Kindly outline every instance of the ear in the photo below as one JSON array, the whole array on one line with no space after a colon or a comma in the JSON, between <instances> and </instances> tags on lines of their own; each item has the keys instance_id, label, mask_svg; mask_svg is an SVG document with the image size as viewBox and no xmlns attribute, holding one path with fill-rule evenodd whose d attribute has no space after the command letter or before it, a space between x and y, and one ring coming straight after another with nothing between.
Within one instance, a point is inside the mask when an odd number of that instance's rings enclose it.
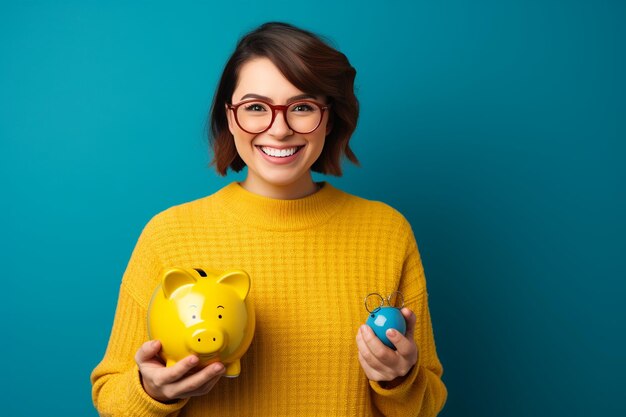
<instances>
[{"instance_id":1,"label":"ear","mask_svg":"<svg viewBox=\"0 0 626 417\"><path fill-rule=\"evenodd\" d=\"M183 269L179 268L174 268L167 270L163 277L162 284L162 289L166 298L170 298L174 291L182 286L187 285L194 284L197 282L197 278L189 272Z\"/></svg>"},{"instance_id":2,"label":"ear","mask_svg":"<svg viewBox=\"0 0 626 417\"><path fill-rule=\"evenodd\" d=\"M325 135L328 136L332 130L333 126L333 120L332 113L330 112L328 112L328 116L326 124L326 131Z\"/></svg>"},{"instance_id":3,"label":"ear","mask_svg":"<svg viewBox=\"0 0 626 417\"><path fill-rule=\"evenodd\" d=\"M235 125L234 116L233 112L229 109L227 104L225 104L225 109L228 126L230 132L234 137L234 133L233 130Z\"/></svg>"},{"instance_id":4,"label":"ear","mask_svg":"<svg viewBox=\"0 0 626 417\"><path fill-rule=\"evenodd\" d=\"M245 300L249 292L250 287L251 283L249 275L245 271L239 270L233 270L229 271L220 277L217 282L218 284L227 285L234 289L240 299Z\"/></svg>"}]
</instances>

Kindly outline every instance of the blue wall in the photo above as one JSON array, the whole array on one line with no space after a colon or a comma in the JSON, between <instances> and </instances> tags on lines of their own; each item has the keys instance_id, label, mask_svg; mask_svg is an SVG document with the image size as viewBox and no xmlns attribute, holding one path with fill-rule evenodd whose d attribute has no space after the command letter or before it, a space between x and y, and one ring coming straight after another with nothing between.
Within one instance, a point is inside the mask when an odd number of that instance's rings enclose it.
<instances>
[{"instance_id":1,"label":"blue wall","mask_svg":"<svg viewBox=\"0 0 626 417\"><path fill-rule=\"evenodd\" d=\"M0 147L2 253L4 296L0 305L4 383L1 415L97 415L91 404L89 374L104 352L113 316L120 279L140 230L152 215L172 205L207 195L240 175L220 179L210 168L203 124L219 74L239 35L266 20L286 20L330 37L357 67L362 116L352 144L362 163L333 184L364 197L386 201L404 213L414 226L427 273L436 338L450 394L443 416L624 416L625 360L624 262L625 238L626 6L619 1L493 1L447 0L338 4L334 1L303 2L186 2L179 6L164 1L130 5L93 1L3 2L0 8Z\"/></svg>"}]
</instances>

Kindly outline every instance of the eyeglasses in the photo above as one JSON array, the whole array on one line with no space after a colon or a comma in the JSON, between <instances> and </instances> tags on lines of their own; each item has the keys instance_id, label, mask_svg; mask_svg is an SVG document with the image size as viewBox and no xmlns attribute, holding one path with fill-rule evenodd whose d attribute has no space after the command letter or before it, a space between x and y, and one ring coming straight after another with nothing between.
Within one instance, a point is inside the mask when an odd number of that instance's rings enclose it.
<instances>
[{"instance_id":1,"label":"eyeglasses","mask_svg":"<svg viewBox=\"0 0 626 417\"><path fill-rule=\"evenodd\" d=\"M331 106L322 104L309 100L302 100L286 105L274 105L262 100L254 99L226 106L233 111L237 125L244 131L251 134L258 134L267 131L272 125L276 117L277 111L282 111L287 125L293 132L301 134L307 134L316 130L320 125L322 121L324 113Z\"/></svg>"}]
</instances>

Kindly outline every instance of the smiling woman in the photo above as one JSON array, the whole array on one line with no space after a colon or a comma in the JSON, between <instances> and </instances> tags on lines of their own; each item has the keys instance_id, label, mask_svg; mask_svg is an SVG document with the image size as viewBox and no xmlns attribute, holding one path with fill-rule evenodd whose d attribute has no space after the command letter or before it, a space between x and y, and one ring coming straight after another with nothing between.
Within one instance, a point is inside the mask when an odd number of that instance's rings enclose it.
<instances>
[{"instance_id":1,"label":"smiling woman","mask_svg":"<svg viewBox=\"0 0 626 417\"><path fill-rule=\"evenodd\" d=\"M314 96L303 92L290 83L274 64L268 58L255 58L245 63L241 68L237 87L232 94L234 105L226 106L229 131L234 139L237 155L248 166L248 175L241 185L248 190L260 195L275 198L301 198L313 193L318 189L311 176L311 167L319 158L324 148L326 137L331 130L328 118L326 98L320 95ZM303 101L301 97L311 97L316 101ZM274 106L267 101L278 103L286 103L286 105ZM259 101L259 97L265 97L264 101ZM260 133L253 133L256 129Z\"/></svg>"},{"instance_id":2,"label":"smiling woman","mask_svg":"<svg viewBox=\"0 0 626 417\"><path fill-rule=\"evenodd\" d=\"M235 51L226 64L216 92L211 112L211 139L214 152L214 163L220 175L225 175L229 168L239 172L246 164L234 147L231 118L239 115L223 111L225 106L232 110L235 104L248 99L257 99L278 105L309 99L332 110L322 109L320 121L329 124L321 157L310 166L313 171L333 175L342 175L340 160L344 154L353 163L359 163L349 145L350 138L356 127L359 113L358 101L354 93L354 80L357 73L344 54L332 48L312 33L286 25L266 24L255 33L241 39ZM269 83L276 81L282 85L283 102L276 101L278 91ZM289 113L282 112L284 117L290 120ZM272 122L278 112L272 111Z\"/></svg>"},{"instance_id":3,"label":"smiling woman","mask_svg":"<svg viewBox=\"0 0 626 417\"><path fill-rule=\"evenodd\" d=\"M406 219L391 207L342 192L326 182L314 183L311 171L341 176L341 157L358 162L348 144L358 119L358 105L353 86L356 72L345 56L313 34L284 23L267 23L242 38L224 70L211 109L211 134L215 167L220 175L247 167L246 178L204 198L177 206L156 215L144 228L124 275L113 329L105 357L92 374L94 403L102 415L169 416L180 412L186 416L299 415L348 416L434 416L442 409L448 393L441 379L443 369L436 353L423 268L413 233ZM220 379L226 372L222 362L202 366L194 354L166 367L159 356L160 340L146 341L146 310L162 269L174 266L189 268L205 266L221 270L236 268L251 272L250 296L257 308L257 330L252 344L241 361L241 377L226 382ZM366 324L362 299L374 291L388 294L402 292L405 303L401 311L405 332L387 329L385 345Z\"/></svg>"}]
</instances>

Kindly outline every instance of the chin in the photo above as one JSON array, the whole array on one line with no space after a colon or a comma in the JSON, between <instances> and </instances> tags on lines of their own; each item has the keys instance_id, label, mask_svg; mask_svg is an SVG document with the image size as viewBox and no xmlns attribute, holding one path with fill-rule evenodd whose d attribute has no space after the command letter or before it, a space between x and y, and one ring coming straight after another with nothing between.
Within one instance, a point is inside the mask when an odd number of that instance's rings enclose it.
<instances>
[{"instance_id":1,"label":"chin","mask_svg":"<svg viewBox=\"0 0 626 417\"><path fill-rule=\"evenodd\" d=\"M278 175L274 176L265 176L261 177L264 182L269 185L276 187L288 187L293 185L301 181L304 175L296 176L291 176Z\"/></svg>"}]
</instances>

